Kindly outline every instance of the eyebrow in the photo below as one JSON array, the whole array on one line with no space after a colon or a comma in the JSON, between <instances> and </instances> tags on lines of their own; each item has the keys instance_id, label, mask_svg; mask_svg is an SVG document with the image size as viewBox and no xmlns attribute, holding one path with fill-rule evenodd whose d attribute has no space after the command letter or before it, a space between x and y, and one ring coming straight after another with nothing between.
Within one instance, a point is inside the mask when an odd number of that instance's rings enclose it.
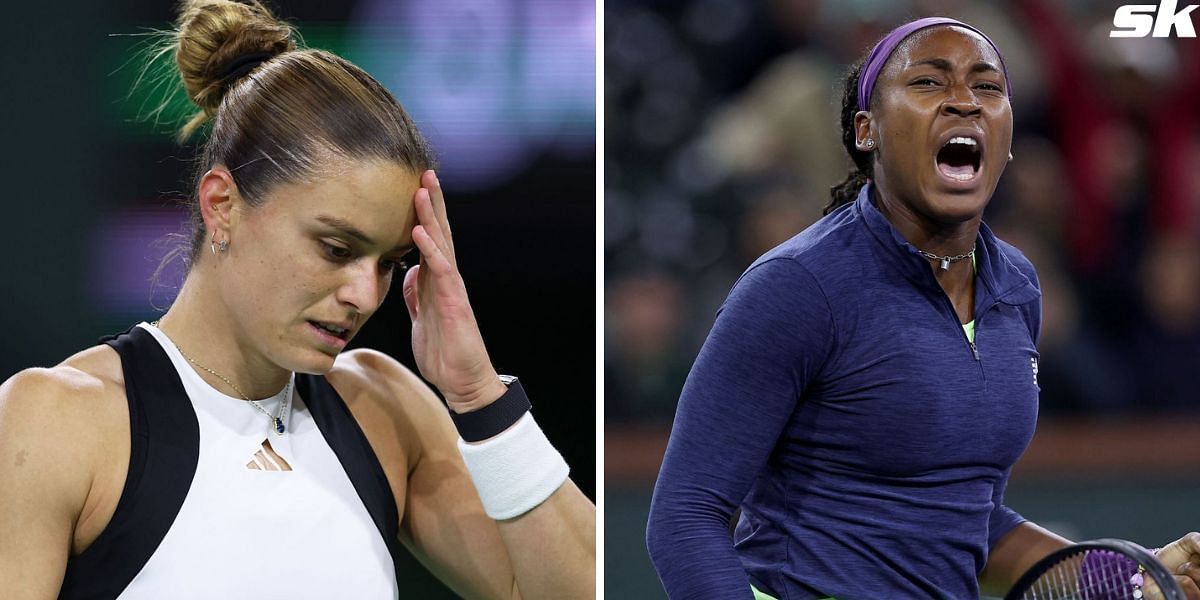
<instances>
[{"instance_id":1,"label":"eyebrow","mask_svg":"<svg viewBox=\"0 0 1200 600\"><path fill-rule=\"evenodd\" d=\"M372 246L376 245L375 241L360 229L344 219L330 215L317 215L316 220L343 233L348 236L354 238L364 244ZM412 249L412 245L398 245L391 250L393 252L407 252Z\"/></svg>"},{"instance_id":2,"label":"eyebrow","mask_svg":"<svg viewBox=\"0 0 1200 600\"><path fill-rule=\"evenodd\" d=\"M911 64L910 67L923 66L928 65L940 70L949 72L953 70L953 66L948 59L940 58L931 58L916 62ZM1000 73L1000 71L996 66L986 62L976 62L970 69L970 73L985 72L989 72Z\"/></svg>"}]
</instances>

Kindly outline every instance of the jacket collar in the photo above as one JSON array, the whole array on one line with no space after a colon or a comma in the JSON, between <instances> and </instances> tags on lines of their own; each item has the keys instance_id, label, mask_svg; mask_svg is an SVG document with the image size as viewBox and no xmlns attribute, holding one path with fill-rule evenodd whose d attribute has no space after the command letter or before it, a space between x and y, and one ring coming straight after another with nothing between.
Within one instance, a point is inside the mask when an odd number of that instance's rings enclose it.
<instances>
[{"instance_id":1,"label":"jacket collar","mask_svg":"<svg viewBox=\"0 0 1200 600\"><path fill-rule=\"evenodd\" d=\"M984 285L976 291L976 314L990 305L992 300L1014 305L1022 305L1040 297L1040 290L1012 261L1008 253L986 224L981 222L976 244L977 279ZM904 238L871 201L871 194L874 185L872 181L860 190L853 209L858 214L876 242L875 246L887 266L896 270L916 286L929 292L942 292L931 270L927 259L923 257L915 247Z\"/></svg>"}]
</instances>

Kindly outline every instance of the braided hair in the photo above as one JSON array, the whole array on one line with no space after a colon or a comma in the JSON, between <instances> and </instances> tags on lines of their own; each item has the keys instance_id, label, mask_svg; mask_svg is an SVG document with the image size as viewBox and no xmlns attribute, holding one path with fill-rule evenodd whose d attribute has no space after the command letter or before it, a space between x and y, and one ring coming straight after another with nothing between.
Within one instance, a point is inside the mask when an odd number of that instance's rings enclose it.
<instances>
[{"instance_id":1,"label":"braided hair","mask_svg":"<svg viewBox=\"0 0 1200 600\"><path fill-rule=\"evenodd\" d=\"M825 208L823 214L828 214L840 206L853 202L862 188L867 184L873 173L872 155L857 148L857 140L854 122L854 118L858 110L858 85L864 61L860 60L851 66L846 74L840 114L840 121L842 144L856 166L841 183L831 187L831 201Z\"/></svg>"}]
</instances>

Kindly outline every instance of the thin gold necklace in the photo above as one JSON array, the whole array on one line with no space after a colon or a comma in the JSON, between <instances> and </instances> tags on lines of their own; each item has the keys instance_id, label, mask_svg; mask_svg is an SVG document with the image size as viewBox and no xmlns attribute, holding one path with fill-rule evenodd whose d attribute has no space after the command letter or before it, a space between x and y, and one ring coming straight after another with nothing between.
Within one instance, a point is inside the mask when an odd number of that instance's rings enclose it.
<instances>
[{"instance_id":1,"label":"thin gold necklace","mask_svg":"<svg viewBox=\"0 0 1200 600\"><path fill-rule=\"evenodd\" d=\"M290 409L291 399L292 377L289 378L284 395L276 415L272 416L269 412L262 408L258 401L251 399L227 378L211 369L197 362L189 356L172 339L172 343L183 357L191 364L217 377L223 381L239 394L242 398L269 418L278 436L285 433L286 427L282 418L283 414ZM158 319L150 323L153 327L158 328Z\"/></svg>"}]
</instances>

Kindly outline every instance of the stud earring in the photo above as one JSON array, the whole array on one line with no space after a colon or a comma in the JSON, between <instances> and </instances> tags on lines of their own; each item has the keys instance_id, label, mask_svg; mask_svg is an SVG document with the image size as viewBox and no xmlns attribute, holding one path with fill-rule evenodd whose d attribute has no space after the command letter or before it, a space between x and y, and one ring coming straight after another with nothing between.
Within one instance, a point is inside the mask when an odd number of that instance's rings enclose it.
<instances>
[{"instance_id":1,"label":"stud earring","mask_svg":"<svg viewBox=\"0 0 1200 600\"><path fill-rule=\"evenodd\" d=\"M873 147L875 143L873 139L867 139L861 143L861 146L868 149L873 148Z\"/></svg>"},{"instance_id":2,"label":"stud earring","mask_svg":"<svg viewBox=\"0 0 1200 600\"><path fill-rule=\"evenodd\" d=\"M1013 154L1010 152L1008 155L1008 161L1010 161L1011 162L1014 158Z\"/></svg>"}]
</instances>

